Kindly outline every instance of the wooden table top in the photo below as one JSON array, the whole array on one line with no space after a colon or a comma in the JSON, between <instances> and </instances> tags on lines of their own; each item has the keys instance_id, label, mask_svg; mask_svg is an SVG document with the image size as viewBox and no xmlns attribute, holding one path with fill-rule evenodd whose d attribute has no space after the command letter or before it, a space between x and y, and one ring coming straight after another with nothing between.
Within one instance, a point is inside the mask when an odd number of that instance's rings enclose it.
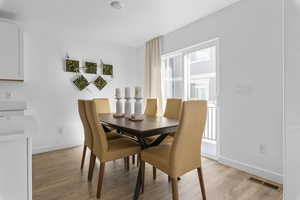
<instances>
[{"instance_id":1,"label":"wooden table top","mask_svg":"<svg viewBox=\"0 0 300 200\"><path fill-rule=\"evenodd\" d=\"M113 117L113 114L99 114L100 121L105 124L118 129L127 133L140 137L147 137L151 136L171 133L176 131L179 124L178 120L171 119L163 117L156 117L144 115L144 120L142 121L132 121L128 119L124 118L117 118Z\"/></svg>"}]
</instances>

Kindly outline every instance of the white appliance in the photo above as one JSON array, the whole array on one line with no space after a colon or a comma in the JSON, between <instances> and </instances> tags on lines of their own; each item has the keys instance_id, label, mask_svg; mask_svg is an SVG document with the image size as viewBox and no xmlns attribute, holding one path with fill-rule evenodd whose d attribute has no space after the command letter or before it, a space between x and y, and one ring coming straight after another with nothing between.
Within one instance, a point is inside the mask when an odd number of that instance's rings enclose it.
<instances>
[{"instance_id":1,"label":"white appliance","mask_svg":"<svg viewBox=\"0 0 300 200\"><path fill-rule=\"evenodd\" d=\"M23 34L19 26L15 22L8 20L0 18L0 55L0 80L15 81L24 81L23 58Z\"/></svg>"},{"instance_id":2,"label":"white appliance","mask_svg":"<svg viewBox=\"0 0 300 200\"><path fill-rule=\"evenodd\" d=\"M22 101L0 100L0 200L32 200L32 153L31 136L35 129L35 123L32 117L23 115L26 108L26 103Z\"/></svg>"}]
</instances>

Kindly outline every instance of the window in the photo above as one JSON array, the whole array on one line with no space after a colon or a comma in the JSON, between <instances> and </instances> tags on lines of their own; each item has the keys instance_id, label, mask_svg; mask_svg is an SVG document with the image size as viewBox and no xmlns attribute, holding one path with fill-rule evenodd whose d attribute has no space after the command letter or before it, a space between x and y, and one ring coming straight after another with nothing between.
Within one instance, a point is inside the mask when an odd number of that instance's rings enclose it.
<instances>
[{"instance_id":1,"label":"window","mask_svg":"<svg viewBox=\"0 0 300 200\"><path fill-rule=\"evenodd\" d=\"M216 104L216 44L206 45L203 47L200 46L180 51L175 54L168 55L162 57L163 78L164 82L163 87L165 98L182 98L186 100L194 100L199 99L204 100L208 100L210 104Z\"/></svg>"},{"instance_id":2,"label":"window","mask_svg":"<svg viewBox=\"0 0 300 200\"><path fill-rule=\"evenodd\" d=\"M182 58L180 55L176 55L163 60L165 68L165 84L164 82L165 90L164 88L166 98L183 98L184 88L184 73L182 65Z\"/></svg>"}]
</instances>

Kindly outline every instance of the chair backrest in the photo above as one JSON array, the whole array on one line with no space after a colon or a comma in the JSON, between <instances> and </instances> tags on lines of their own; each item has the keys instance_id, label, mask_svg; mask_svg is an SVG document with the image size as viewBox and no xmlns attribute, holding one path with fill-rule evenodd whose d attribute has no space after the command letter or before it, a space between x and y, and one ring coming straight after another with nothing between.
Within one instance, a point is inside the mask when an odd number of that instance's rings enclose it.
<instances>
[{"instance_id":1,"label":"chair backrest","mask_svg":"<svg viewBox=\"0 0 300 200\"><path fill-rule=\"evenodd\" d=\"M173 119L179 120L181 112L182 103L182 99L167 99L166 108L165 107L164 117L170 118Z\"/></svg>"},{"instance_id":2,"label":"chair backrest","mask_svg":"<svg viewBox=\"0 0 300 200\"><path fill-rule=\"evenodd\" d=\"M179 176L193 169L197 168L201 166L201 149L202 137L204 132L207 116L207 101L199 101L184 101L183 106L180 122L178 130L175 135L174 141L172 146L170 158L170 166L172 166L173 173Z\"/></svg>"},{"instance_id":3,"label":"chair backrest","mask_svg":"<svg viewBox=\"0 0 300 200\"><path fill-rule=\"evenodd\" d=\"M152 116L156 116L157 114L157 99L155 98L150 98L152 99L147 99L146 104L146 106L144 114L147 115Z\"/></svg>"},{"instance_id":4,"label":"chair backrest","mask_svg":"<svg viewBox=\"0 0 300 200\"><path fill-rule=\"evenodd\" d=\"M99 115L100 112L102 114L107 113L111 113L110 105L109 100L110 99L104 98L98 98L94 99L94 101L96 105L96 111Z\"/></svg>"},{"instance_id":5,"label":"chair backrest","mask_svg":"<svg viewBox=\"0 0 300 200\"><path fill-rule=\"evenodd\" d=\"M108 151L108 143L107 138L102 125L100 122L98 115L98 114L96 111L96 103L92 100L88 101L86 101L85 104L88 121L90 125L92 131L93 137L93 151L95 155L100 156L100 157L104 155L104 153Z\"/></svg>"},{"instance_id":6,"label":"chair backrest","mask_svg":"<svg viewBox=\"0 0 300 200\"><path fill-rule=\"evenodd\" d=\"M90 126L88 122L87 115L86 116L85 101L87 100L78 100L78 110L83 126L84 130L85 144L86 145L92 150L93 146L93 137L92 132Z\"/></svg>"}]
</instances>

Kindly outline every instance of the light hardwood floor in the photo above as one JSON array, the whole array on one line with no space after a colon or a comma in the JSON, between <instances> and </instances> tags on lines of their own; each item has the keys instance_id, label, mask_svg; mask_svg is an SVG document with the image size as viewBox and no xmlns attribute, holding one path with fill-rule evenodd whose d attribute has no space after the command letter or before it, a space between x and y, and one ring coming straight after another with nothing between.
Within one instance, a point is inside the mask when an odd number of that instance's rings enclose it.
<instances>
[{"instance_id":1,"label":"light hardwood floor","mask_svg":"<svg viewBox=\"0 0 300 200\"><path fill-rule=\"evenodd\" d=\"M92 183L87 183L87 176L89 155L87 156L83 172L80 171L80 164L82 152L82 147L52 152L33 156L33 200L96 200L96 190L97 186L99 163L97 162ZM235 169L220 164L214 161L207 159L203 159L203 170L208 200L282 200L282 190L275 190L263 185L248 180L250 175ZM131 200L133 193L137 175L138 168L131 164L129 173L124 169L123 160L108 163L105 170L102 197L103 200ZM168 183L168 177L163 173L158 170L156 181L152 180L152 167L148 165L146 167L145 193L140 195L140 200L172 200L171 184ZM179 182L179 196L181 200L201 200L200 188L196 170L183 176Z\"/></svg>"}]
</instances>

